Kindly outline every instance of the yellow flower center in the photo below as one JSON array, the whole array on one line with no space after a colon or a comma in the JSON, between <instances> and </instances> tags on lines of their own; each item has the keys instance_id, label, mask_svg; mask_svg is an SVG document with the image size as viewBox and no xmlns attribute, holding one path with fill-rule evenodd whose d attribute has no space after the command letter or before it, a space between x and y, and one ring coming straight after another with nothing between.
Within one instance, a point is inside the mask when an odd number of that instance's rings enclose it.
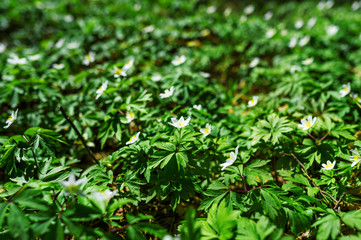
<instances>
[{"instance_id":1,"label":"yellow flower center","mask_svg":"<svg viewBox=\"0 0 361 240\"><path fill-rule=\"evenodd\" d=\"M254 105L255 100L253 99L250 101L252 105L253 103Z\"/></svg>"},{"instance_id":2,"label":"yellow flower center","mask_svg":"<svg viewBox=\"0 0 361 240\"><path fill-rule=\"evenodd\" d=\"M13 118L11 114L8 118L8 120L12 120Z\"/></svg>"},{"instance_id":3,"label":"yellow flower center","mask_svg":"<svg viewBox=\"0 0 361 240\"><path fill-rule=\"evenodd\" d=\"M348 92L349 90L348 86L347 88L346 86L344 89L345 92Z\"/></svg>"},{"instance_id":4,"label":"yellow flower center","mask_svg":"<svg viewBox=\"0 0 361 240\"><path fill-rule=\"evenodd\" d=\"M210 128L205 128L204 130L204 134L208 134L210 132L209 129Z\"/></svg>"},{"instance_id":5,"label":"yellow flower center","mask_svg":"<svg viewBox=\"0 0 361 240\"><path fill-rule=\"evenodd\" d=\"M179 125L182 127L184 127L185 123L185 121L179 121Z\"/></svg>"},{"instance_id":6,"label":"yellow flower center","mask_svg":"<svg viewBox=\"0 0 361 240\"><path fill-rule=\"evenodd\" d=\"M360 102L361 100L361 98L360 97L356 97L356 101Z\"/></svg>"},{"instance_id":7,"label":"yellow flower center","mask_svg":"<svg viewBox=\"0 0 361 240\"><path fill-rule=\"evenodd\" d=\"M134 118L134 113L130 112L132 113L129 113L129 117L132 118Z\"/></svg>"},{"instance_id":8,"label":"yellow flower center","mask_svg":"<svg viewBox=\"0 0 361 240\"><path fill-rule=\"evenodd\" d=\"M71 185L67 187L67 191L72 194L76 194L78 192L79 188L79 186L77 185Z\"/></svg>"},{"instance_id":9,"label":"yellow flower center","mask_svg":"<svg viewBox=\"0 0 361 240\"><path fill-rule=\"evenodd\" d=\"M359 162L361 159L360 160L360 155L354 155L354 160L355 162Z\"/></svg>"},{"instance_id":10,"label":"yellow flower center","mask_svg":"<svg viewBox=\"0 0 361 240\"><path fill-rule=\"evenodd\" d=\"M309 128L310 126L311 128L311 122L309 121L307 121L305 125L305 126Z\"/></svg>"},{"instance_id":11,"label":"yellow flower center","mask_svg":"<svg viewBox=\"0 0 361 240\"><path fill-rule=\"evenodd\" d=\"M120 75L122 74L122 69L116 69L115 72L115 74Z\"/></svg>"},{"instance_id":12,"label":"yellow flower center","mask_svg":"<svg viewBox=\"0 0 361 240\"><path fill-rule=\"evenodd\" d=\"M328 168L332 168L332 163L328 164L326 166L327 170Z\"/></svg>"},{"instance_id":13,"label":"yellow flower center","mask_svg":"<svg viewBox=\"0 0 361 240\"><path fill-rule=\"evenodd\" d=\"M181 63L182 60L179 58L176 60L178 63Z\"/></svg>"},{"instance_id":14,"label":"yellow flower center","mask_svg":"<svg viewBox=\"0 0 361 240\"><path fill-rule=\"evenodd\" d=\"M91 60L91 56L89 54L86 56L86 60L90 61Z\"/></svg>"},{"instance_id":15,"label":"yellow flower center","mask_svg":"<svg viewBox=\"0 0 361 240\"><path fill-rule=\"evenodd\" d=\"M132 136L130 139L130 141L136 141L136 136Z\"/></svg>"}]
</instances>

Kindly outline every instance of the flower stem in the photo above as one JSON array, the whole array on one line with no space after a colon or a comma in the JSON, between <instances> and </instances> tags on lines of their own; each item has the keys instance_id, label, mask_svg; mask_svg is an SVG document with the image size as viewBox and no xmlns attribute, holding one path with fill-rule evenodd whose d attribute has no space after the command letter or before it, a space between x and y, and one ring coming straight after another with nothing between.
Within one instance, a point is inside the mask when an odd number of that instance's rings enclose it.
<instances>
[{"instance_id":1,"label":"flower stem","mask_svg":"<svg viewBox=\"0 0 361 240\"><path fill-rule=\"evenodd\" d=\"M317 141L317 140L313 135L312 136L310 132L309 134L307 135L315 141Z\"/></svg>"}]
</instances>

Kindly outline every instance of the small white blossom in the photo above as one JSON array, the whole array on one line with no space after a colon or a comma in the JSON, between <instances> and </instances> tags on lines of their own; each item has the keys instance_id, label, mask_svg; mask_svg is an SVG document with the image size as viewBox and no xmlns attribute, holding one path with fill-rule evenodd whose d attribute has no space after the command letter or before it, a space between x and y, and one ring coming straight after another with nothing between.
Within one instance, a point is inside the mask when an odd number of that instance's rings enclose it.
<instances>
[{"instance_id":1,"label":"small white blossom","mask_svg":"<svg viewBox=\"0 0 361 240\"><path fill-rule=\"evenodd\" d=\"M272 11L267 11L264 16L264 19L267 21L271 19L273 15Z\"/></svg>"},{"instance_id":2,"label":"small white blossom","mask_svg":"<svg viewBox=\"0 0 361 240\"><path fill-rule=\"evenodd\" d=\"M183 55L179 56L176 56L174 60L173 59L171 63L175 66L177 66L185 62L186 61L186 57Z\"/></svg>"},{"instance_id":3,"label":"small white blossom","mask_svg":"<svg viewBox=\"0 0 361 240\"><path fill-rule=\"evenodd\" d=\"M312 61L314 60L313 57L309 57L311 58L308 58L302 61L303 66L304 65L308 65L314 62Z\"/></svg>"},{"instance_id":4,"label":"small white blossom","mask_svg":"<svg viewBox=\"0 0 361 240\"><path fill-rule=\"evenodd\" d=\"M343 83L342 88L339 92L340 92L341 97L344 97L350 93L351 89L350 83L346 83L348 84L344 84Z\"/></svg>"},{"instance_id":5,"label":"small white blossom","mask_svg":"<svg viewBox=\"0 0 361 240\"><path fill-rule=\"evenodd\" d=\"M97 191L92 193L91 196L96 200L100 202L105 201L109 201L112 197L116 196L115 195L118 191L116 190L112 191L108 189L103 192L99 192Z\"/></svg>"},{"instance_id":6,"label":"small white blossom","mask_svg":"<svg viewBox=\"0 0 361 240\"><path fill-rule=\"evenodd\" d=\"M135 116L134 112L132 112L128 111L126 114L126 118L128 123L130 123L135 117Z\"/></svg>"},{"instance_id":7,"label":"small white blossom","mask_svg":"<svg viewBox=\"0 0 361 240\"><path fill-rule=\"evenodd\" d=\"M188 126L191 119L189 116L185 121L182 115L182 117L178 120L175 118L171 118L171 122L172 120L171 124L169 121L169 124L177 128L182 128L187 126L187 124Z\"/></svg>"},{"instance_id":8,"label":"small white blossom","mask_svg":"<svg viewBox=\"0 0 361 240\"><path fill-rule=\"evenodd\" d=\"M352 6L351 4L351 8L353 11L357 11L361 6L360 2L354 1L356 2L353 2Z\"/></svg>"},{"instance_id":9,"label":"small white blossom","mask_svg":"<svg viewBox=\"0 0 361 240\"><path fill-rule=\"evenodd\" d=\"M161 80L162 79L162 75L161 75L157 73L155 74L151 77L151 79L152 81L157 82Z\"/></svg>"},{"instance_id":10,"label":"small white blossom","mask_svg":"<svg viewBox=\"0 0 361 240\"><path fill-rule=\"evenodd\" d=\"M202 108L203 107L199 104L200 105L193 105L193 109L194 108L200 111Z\"/></svg>"},{"instance_id":11,"label":"small white blossom","mask_svg":"<svg viewBox=\"0 0 361 240\"><path fill-rule=\"evenodd\" d=\"M309 43L310 39L310 36L306 36L302 38L301 38L299 42L299 46L302 46L300 47L304 46Z\"/></svg>"},{"instance_id":12,"label":"small white blossom","mask_svg":"<svg viewBox=\"0 0 361 240\"><path fill-rule=\"evenodd\" d=\"M11 57L7 59L7 62L14 65L23 65L27 63L27 59L25 58L20 58L16 55L15 54L11 54L10 56Z\"/></svg>"},{"instance_id":13,"label":"small white blossom","mask_svg":"<svg viewBox=\"0 0 361 240\"><path fill-rule=\"evenodd\" d=\"M255 9L256 8L252 5L249 5L244 8L244 13L247 15L249 15L253 13Z\"/></svg>"},{"instance_id":14,"label":"small white blossom","mask_svg":"<svg viewBox=\"0 0 361 240\"><path fill-rule=\"evenodd\" d=\"M81 188L87 181L87 179L85 178L76 180L74 173L70 173L68 180L69 181L64 181L60 182L62 186L63 185L65 187L66 195L71 194L69 195L82 194Z\"/></svg>"},{"instance_id":15,"label":"small white blossom","mask_svg":"<svg viewBox=\"0 0 361 240\"><path fill-rule=\"evenodd\" d=\"M312 127L315 123L317 119L316 117L312 118L312 116L308 116L308 118L307 119L303 119L301 120L301 124L300 124L297 126L304 129L301 130L307 130Z\"/></svg>"},{"instance_id":16,"label":"small white blossom","mask_svg":"<svg viewBox=\"0 0 361 240\"><path fill-rule=\"evenodd\" d=\"M76 49L81 45L77 42L70 42L72 43L68 43L67 46L68 49Z\"/></svg>"},{"instance_id":17,"label":"small white blossom","mask_svg":"<svg viewBox=\"0 0 361 240\"><path fill-rule=\"evenodd\" d=\"M339 32L339 27L335 25L329 25L331 26L327 26L326 29L327 35L332 36L336 34L337 34L338 30Z\"/></svg>"},{"instance_id":18,"label":"small white blossom","mask_svg":"<svg viewBox=\"0 0 361 240\"><path fill-rule=\"evenodd\" d=\"M249 101L248 102L248 107L252 107L256 105L258 102L258 98L260 97L256 96L253 96L251 100Z\"/></svg>"},{"instance_id":19,"label":"small white blossom","mask_svg":"<svg viewBox=\"0 0 361 240\"><path fill-rule=\"evenodd\" d=\"M102 84L96 92L97 96L96 94L96 99L97 99L106 91L108 83L108 81L106 81L103 83Z\"/></svg>"},{"instance_id":20,"label":"small white blossom","mask_svg":"<svg viewBox=\"0 0 361 240\"><path fill-rule=\"evenodd\" d=\"M143 29L143 33L149 33L153 32L155 28L154 27L153 25L150 25L148 26Z\"/></svg>"},{"instance_id":21,"label":"small white blossom","mask_svg":"<svg viewBox=\"0 0 361 240\"><path fill-rule=\"evenodd\" d=\"M353 163L352 162L351 167L354 167L356 165L361 161L361 157L359 152L355 149L356 150L351 150L352 154L352 156L350 156L350 160L354 162Z\"/></svg>"},{"instance_id":22,"label":"small white blossom","mask_svg":"<svg viewBox=\"0 0 361 240\"><path fill-rule=\"evenodd\" d=\"M230 7L227 7L224 12L225 17L226 16L229 16L232 10Z\"/></svg>"},{"instance_id":23,"label":"small white blossom","mask_svg":"<svg viewBox=\"0 0 361 240\"><path fill-rule=\"evenodd\" d=\"M62 64L54 64L51 66L55 69L59 70L64 69L65 65L61 63Z\"/></svg>"},{"instance_id":24,"label":"small white blossom","mask_svg":"<svg viewBox=\"0 0 361 240\"><path fill-rule=\"evenodd\" d=\"M34 55L28 56L28 59L31 61L36 61L40 59L41 57L41 55L39 54Z\"/></svg>"},{"instance_id":25,"label":"small white blossom","mask_svg":"<svg viewBox=\"0 0 361 240\"><path fill-rule=\"evenodd\" d=\"M297 71L301 71L302 69L300 66L294 65L292 67L291 65L290 71L292 74L296 72Z\"/></svg>"},{"instance_id":26,"label":"small white blossom","mask_svg":"<svg viewBox=\"0 0 361 240\"><path fill-rule=\"evenodd\" d=\"M4 52L6 49L6 44L4 43L0 43L0 54Z\"/></svg>"},{"instance_id":27,"label":"small white blossom","mask_svg":"<svg viewBox=\"0 0 361 240\"><path fill-rule=\"evenodd\" d=\"M213 6L209 6L207 9L207 13L210 14L214 14L212 13L216 12L217 9L216 6L212 5Z\"/></svg>"},{"instance_id":28,"label":"small white blossom","mask_svg":"<svg viewBox=\"0 0 361 240\"><path fill-rule=\"evenodd\" d=\"M325 6L328 10L329 9L333 7L334 3L334 1L332 0L328 0L330 1L326 1Z\"/></svg>"},{"instance_id":29,"label":"small white blossom","mask_svg":"<svg viewBox=\"0 0 361 240\"><path fill-rule=\"evenodd\" d=\"M257 66L259 63L260 59L257 57L255 58L250 62L249 67L253 68Z\"/></svg>"},{"instance_id":30,"label":"small white blossom","mask_svg":"<svg viewBox=\"0 0 361 240\"><path fill-rule=\"evenodd\" d=\"M276 30L273 28L269 29L268 29L266 33L266 36L267 38L271 38L276 34Z\"/></svg>"},{"instance_id":31,"label":"small white blossom","mask_svg":"<svg viewBox=\"0 0 361 240\"><path fill-rule=\"evenodd\" d=\"M168 90L167 88L164 93L160 93L160 97L163 99L164 98L168 98L172 96L174 92L174 86L173 86Z\"/></svg>"},{"instance_id":32,"label":"small white blossom","mask_svg":"<svg viewBox=\"0 0 361 240\"><path fill-rule=\"evenodd\" d=\"M297 44L297 38L296 37L292 37L290 40L289 44L287 45L291 48L294 48Z\"/></svg>"},{"instance_id":33,"label":"small white blossom","mask_svg":"<svg viewBox=\"0 0 361 240\"><path fill-rule=\"evenodd\" d=\"M85 56L85 57L83 61L82 62L83 65L87 66L91 63L95 61L95 53L91 51Z\"/></svg>"},{"instance_id":34,"label":"small white blossom","mask_svg":"<svg viewBox=\"0 0 361 240\"><path fill-rule=\"evenodd\" d=\"M13 110L12 112L8 119L7 118L6 124L8 125L4 126L5 129L10 127L16 120L17 119L18 109L16 109L15 113Z\"/></svg>"},{"instance_id":35,"label":"small white blossom","mask_svg":"<svg viewBox=\"0 0 361 240\"><path fill-rule=\"evenodd\" d=\"M300 29L303 25L304 24L303 20L297 20L295 24L295 27L296 29Z\"/></svg>"},{"instance_id":36,"label":"small white blossom","mask_svg":"<svg viewBox=\"0 0 361 240\"><path fill-rule=\"evenodd\" d=\"M200 131L203 135L203 138L207 136L211 133L211 124L207 123L205 128L201 128Z\"/></svg>"},{"instance_id":37,"label":"small white blossom","mask_svg":"<svg viewBox=\"0 0 361 240\"><path fill-rule=\"evenodd\" d=\"M137 11L138 11L143 7L139 4L135 4L134 6L134 10Z\"/></svg>"},{"instance_id":38,"label":"small white blossom","mask_svg":"<svg viewBox=\"0 0 361 240\"><path fill-rule=\"evenodd\" d=\"M332 164L332 162L328 160L326 163L327 164L322 164L322 169L325 170L332 170L334 167L336 162L335 160Z\"/></svg>"},{"instance_id":39,"label":"small white blossom","mask_svg":"<svg viewBox=\"0 0 361 240\"><path fill-rule=\"evenodd\" d=\"M317 18L315 17L313 17L309 19L307 23L308 28L312 28L316 23L317 22Z\"/></svg>"},{"instance_id":40,"label":"small white blossom","mask_svg":"<svg viewBox=\"0 0 361 240\"><path fill-rule=\"evenodd\" d=\"M220 164L220 166L222 166L221 172L222 171L227 167L232 165L235 161L237 159L238 151L239 146L237 146L235 150L235 152L231 152L228 159L227 159L225 163Z\"/></svg>"},{"instance_id":41,"label":"small white blossom","mask_svg":"<svg viewBox=\"0 0 361 240\"><path fill-rule=\"evenodd\" d=\"M240 22L242 22L242 23L247 21L247 17L243 15L240 17Z\"/></svg>"},{"instance_id":42,"label":"small white blossom","mask_svg":"<svg viewBox=\"0 0 361 240\"><path fill-rule=\"evenodd\" d=\"M70 23L68 22L72 22L74 19L72 15L67 15L64 17L64 21Z\"/></svg>"},{"instance_id":43,"label":"small white blossom","mask_svg":"<svg viewBox=\"0 0 361 240\"><path fill-rule=\"evenodd\" d=\"M119 68L115 66L114 67L114 68L112 72L113 73L115 78L120 78L121 76L126 77L127 75L126 76L126 71L124 71L124 69Z\"/></svg>"},{"instance_id":44,"label":"small white blossom","mask_svg":"<svg viewBox=\"0 0 361 240\"><path fill-rule=\"evenodd\" d=\"M139 140L139 138L140 132L136 133L138 134L132 136L128 142L126 142L126 146L127 145L131 144Z\"/></svg>"},{"instance_id":45,"label":"small white blossom","mask_svg":"<svg viewBox=\"0 0 361 240\"><path fill-rule=\"evenodd\" d=\"M209 78L210 76L210 74L209 73L200 71L201 72L199 72L201 76L205 78Z\"/></svg>"},{"instance_id":46,"label":"small white blossom","mask_svg":"<svg viewBox=\"0 0 361 240\"><path fill-rule=\"evenodd\" d=\"M122 68L124 72L128 71L134 64L134 60L135 62L134 58L132 58L127 62L126 63L123 67L124 68Z\"/></svg>"},{"instance_id":47,"label":"small white blossom","mask_svg":"<svg viewBox=\"0 0 361 240\"><path fill-rule=\"evenodd\" d=\"M61 48L63 45L65 41L65 40L66 39L62 38L60 39L59 39L55 45L56 48Z\"/></svg>"}]
</instances>

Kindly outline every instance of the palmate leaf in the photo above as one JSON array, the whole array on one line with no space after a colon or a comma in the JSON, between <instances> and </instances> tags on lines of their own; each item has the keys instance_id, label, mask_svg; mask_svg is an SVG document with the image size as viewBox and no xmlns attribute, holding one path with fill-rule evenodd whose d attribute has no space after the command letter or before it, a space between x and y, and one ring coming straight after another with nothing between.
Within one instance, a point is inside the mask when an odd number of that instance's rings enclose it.
<instances>
[{"instance_id":1,"label":"palmate leaf","mask_svg":"<svg viewBox=\"0 0 361 240\"><path fill-rule=\"evenodd\" d=\"M323 217L313 224L312 227L317 227L318 225L317 235L316 239L319 240L336 239L340 231L341 223L340 225L340 220L336 215L332 214L329 214L324 217Z\"/></svg>"},{"instance_id":2,"label":"palmate leaf","mask_svg":"<svg viewBox=\"0 0 361 240\"><path fill-rule=\"evenodd\" d=\"M361 231L361 212L359 211L349 211L351 212L343 213L339 213L341 214L341 218L344 223L350 227L355 228Z\"/></svg>"},{"instance_id":3,"label":"palmate leaf","mask_svg":"<svg viewBox=\"0 0 361 240\"><path fill-rule=\"evenodd\" d=\"M252 127L252 133L250 137L252 141L251 143L252 145L256 145L259 141L263 140L265 142L271 141L273 145L277 144L280 140L282 138L287 138L284 134L284 133L288 133L292 131L293 129L290 125L289 121L284 117L279 117L274 113L270 115L268 115L266 120L260 120L255 127Z\"/></svg>"}]
</instances>

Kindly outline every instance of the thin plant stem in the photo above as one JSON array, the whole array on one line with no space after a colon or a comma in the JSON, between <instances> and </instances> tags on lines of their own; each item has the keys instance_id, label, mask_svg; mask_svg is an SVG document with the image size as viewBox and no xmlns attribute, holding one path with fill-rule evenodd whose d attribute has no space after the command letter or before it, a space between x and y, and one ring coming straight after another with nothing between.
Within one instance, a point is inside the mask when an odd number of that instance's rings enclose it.
<instances>
[{"instance_id":1,"label":"thin plant stem","mask_svg":"<svg viewBox=\"0 0 361 240\"><path fill-rule=\"evenodd\" d=\"M93 161L94 162L99 164L98 160L96 159L91 150L86 144L86 143L83 137L78 130L72 121L68 116L65 111L63 107L60 104L59 108L62 113L62 114L64 117L69 123L76 133L80 139L83 145L87 151L89 155Z\"/></svg>"}]
</instances>

